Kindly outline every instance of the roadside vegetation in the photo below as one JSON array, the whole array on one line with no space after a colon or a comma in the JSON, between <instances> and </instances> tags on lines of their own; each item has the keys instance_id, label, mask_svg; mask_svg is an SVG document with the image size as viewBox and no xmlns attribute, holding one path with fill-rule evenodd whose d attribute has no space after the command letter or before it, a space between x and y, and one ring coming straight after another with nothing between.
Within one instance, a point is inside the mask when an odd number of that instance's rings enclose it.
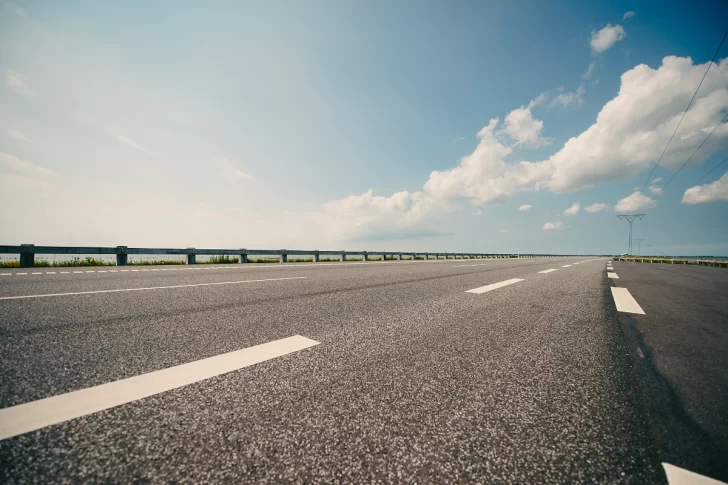
<instances>
[{"instance_id":1,"label":"roadside vegetation","mask_svg":"<svg viewBox=\"0 0 728 485\"><path fill-rule=\"evenodd\" d=\"M313 262L313 258L292 258L287 260L287 262L292 263L302 263Z\"/></svg>"},{"instance_id":2,"label":"roadside vegetation","mask_svg":"<svg viewBox=\"0 0 728 485\"><path fill-rule=\"evenodd\" d=\"M235 256L223 255L219 256L212 256L208 259L203 261L198 261L197 264L231 264L239 262L239 258Z\"/></svg>"},{"instance_id":3,"label":"roadside vegetation","mask_svg":"<svg viewBox=\"0 0 728 485\"><path fill-rule=\"evenodd\" d=\"M112 262L90 257L83 258L83 259L76 257L71 260L58 261L40 260L34 260L34 267L70 267L93 266L115 266L115 262ZM20 260L7 260L5 261L0 261L0 268L20 268Z\"/></svg>"},{"instance_id":4,"label":"roadside vegetation","mask_svg":"<svg viewBox=\"0 0 728 485\"><path fill-rule=\"evenodd\" d=\"M281 261L277 258L261 258L253 259L249 258L247 263L278 263Z\"/></svg>"},{"instance_id":5,"label":"roadside vegetation","mask_svg":"<svg viewBox=\"0 0 728 485\"><path fill-rule=\"evenodd\" d=\"M183 265L187 263L184 259L176 260L168 260L129 260L128 265L136 266L153 265Z\"/></svg>"}]
</instances>

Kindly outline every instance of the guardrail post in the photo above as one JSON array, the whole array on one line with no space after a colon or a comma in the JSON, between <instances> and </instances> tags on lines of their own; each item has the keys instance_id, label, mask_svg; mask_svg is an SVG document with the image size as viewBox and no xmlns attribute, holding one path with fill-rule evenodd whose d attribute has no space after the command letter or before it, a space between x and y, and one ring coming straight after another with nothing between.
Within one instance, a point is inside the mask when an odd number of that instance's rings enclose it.
<instances>
[{"instance_id":1,"label":"guardrail post","mask_svg":"<svg viewBox=\"0 0 728 485\"><path fill-rule=\"evenodd\" d=\"M415 261L416 259L416 254L414 253L412 253L411 257L412 261Z\"/></svg>"},{"instance_id":2,"label":"guardrail post","mask_svg":"<svg viewBox=\"0 0 728 485\"><path fill-rule=\"evenodd\" d=\"M245 249L241 249L240 256L240 262L241 264L246 263L248 263L248 256Z\"/></svg>"},{"instance_id":3,"label":"guardrail post","mask_svg":"<svg viewBox=\"0 0 728 485\"><path fill-rule=\"evenodd\" d=\"M340 262L345 262L346 260L346 252L344 251L342 251L340 260L342 261Z\"/></svg>"},{"instance_id":4,"label":"guardrail post","mask_svg":"<svg viewBox=\"0 0 728 485\"><path fill-rule=\"evenodd\" d=\"M128 254L126 253L127 249L127 246L117 246L116 262L117 266L124 266L128 265Z\"/></svg>"},{"instance_id":5,"label":"guardrail post","mask_svg":"<svg viewBox=\"0 0 728 485\"><path fill-rule=\"evenodd\" d=\"M282 249L281 251L280 258L280 262L282 263L286 263L287 261L287 254L285 249Z\"/></svg>"},{"instance_id":6,"label":"guardrail post","mask_svg":"<svg viewBox=\"0 0 728 485\"><path fill-rule=\"evenodd\" d=\"M363 251L362 256L363 256L362 259L364 261L368 261L368 253L367 251Z\"/></svg>"},{"instance_id":7,"label":"guardrail post","mask_svg":"<svg viewBox=\"0 0 728 485\"><path fill-rule=\"evenodd\" d=\"M32 244L21 244L20 265L21 269L22 268L34 267L34 259L35 255L32 248L36 245Z\"/></svg>"},{"instance_id":8,"label":"guardrail post","mask_svg":"<svg viewBox=\"0 0 728 485\"><path fill-rule=\"evenodd\" d=\"M194 252L196 248L187 248L188 253L187 256L187 264L196 264L196 256Z\"/></svg>"},{"instance_id":9,"label":"guardrail post","mask_svg":"<svg viewBox=\"0 0 728 485\"><path fill-rule=\"evenodd\" d=\"M317 249L317 251L312 255L313 262L318 263L316 262L320 262L320 256Z\"/></svg>"}]
</instances>

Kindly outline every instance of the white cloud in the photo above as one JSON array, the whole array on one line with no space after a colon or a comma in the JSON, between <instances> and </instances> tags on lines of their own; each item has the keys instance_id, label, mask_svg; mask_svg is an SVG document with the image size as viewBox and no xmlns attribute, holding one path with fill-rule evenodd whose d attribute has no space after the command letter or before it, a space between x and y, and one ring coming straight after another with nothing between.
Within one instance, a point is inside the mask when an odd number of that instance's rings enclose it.
<instances>
[{"instance_id":1,"label":"white cloud","mask_svg":"<svg viewBox=\"0 0 728 485\"><path fill-rule=\"evenodd\" d=\"M655 184L660 182L664 179L661 177L657 177L659 178L652 179L652 182Z\"/></svg>"},{"instance_id":2,"label":"white cloud","mask_svg":"<svg viewBox=\"0 0 728 485\"><path fill-rule=\"evenodd\" d=\"M529 211L532 207L532 205L528 204L524 204L519 207L518 211Z\"/></svg>"},{"instance_id":3,"label":"white cloud","mask_svg":"<svg viewBox=\"0 0 728 485\"><path fill-rule=\"evenodd\" d=\"M633 17L637 14L633 11L627 11L623 16L623 20L625 20Z\"/></svg>"},{"instance_id":4,"label":"white cloud","mask_svg":"<svg viewBox=\"0 0 728 485\"><path fill-rule=\"evenodd\" d=\"M625 38L626 37L626 33L624 29L621 25L613 25L609 24L598 31L592 31L590 43L592 51L597 53L606 51L610 48L617 42Z\"/></svg>"},{"instance_id":5,"label":"white cloud","mask_svg":"<svg viewBox=\"0 0 728 485\"><path fill-rule=\"evenodd\" d=\"M585 211L589 213L594 213L599 212L605 210L608 206L608 204L602 203L594 203L590 205L589 205L584 208Z\"/></svg>"},{"instance_id":6,"label":"white cloud","mask_svg":"<svg viewBox=\"0 0 728 485\"><path fill-rule=\"evenodd\" d=\"M30 141L30 139L23 133L17 130L10 129L7 133L11 137L17 140L24 141Z\"/></svg>"},{"instance_id":7,"label":"white cloud","mask_svg":"<svg viewBox=\"0 0 728 485\"><path fill-rule=\"evenodd\" d=\"M499 131L499 134L505 134L515 141L516 145L520 145L533 148L550 144L552 140L540 137L543 129L543 121L535 119L532 114L531 109L535 102L533 102L527 106L516 109L507 114L505 118L505 125L503 129Z\"/></svg>"},{"instance_id":8,"label":"white cloud","mask_svg":"<svg viewBox=\"0 0 728 485\"><path fill-rule=\"evenodd\" d=\"M482 215L482 211L480 210L478 210L471 213L476 216L480 216Z\"/></svg>"},{"instance_id":9,"label":"white cloud","mask_svg":"<svg viewBox=\"0 0 728 485\"><path fill-rule=\"evenodd\" d=\"M606 104L598 114L596 122L579 135L567 141L562 149L550 157L546 163L551 166L551 177L546 183L550 190L560 193L581 189L597 183L628 179L648 169L659 157L707 68L707 64L694 65L689 58L666 57L659 68L653 69L646 65L639 65L623 74L618 95ZM680 132L673 140L661 163L664 168L676 169L683 163L723 117L728 104L728 60L724 60L712 68L680 128ZM724 123L714 133L695 158L699 164L716 150L728 147L728 123Z\"/></svg>"},{"instance_id":10,"label":"white cloud","mask_svg":"<svg viewBox=\"0 0 728 485\"><path fill-rule=\"evenodd\" d=\"M596 65L596 61L592 61L589 65L586 71L582 74L582 79L586 80L591 78L593 74L594 69Z\"/></svg>"},{"instance_id":11,"label":"white cloud","mask_svg":"<svg viewBox=\"0 0 728 485\"><path fill-rule=\"evenodd\" d=\"M31 90L26 83L25 75L16 71L8 70L6 73L6 84L8 88L17 93L21 95L29 97L33 97L37 96L36 93Z\"/></svg>"},{"instance_id":12,"label":"white cloud","mask_svg":"<svg viewBox=\"0 0 728 485\"><path fill-rule=\"evenodd\" d=\"M543 227L543 230L557 230L563 228L563 226L562 222L558 221L554 223L550 222L546 222Z\"/></svg>"},{"instance_id":13,"label":"white cloud","mask_svg":"<svg viewBox=\"0 0 728 485\"><path fill-rule=\"evenodd\" d=\"M693 204L707 203L721 201L728 201L728 171L721 178L712 183L693 187L686 190L683 197L682 203Z\"/></svg>"},{"instance_id":14,"label":"white cloud","mask_svg":"<svg viewBox=\"0 0 728 485\"><path fill-rule=\"evenodd\" d=\"M582 97L585 92L584 86L579 86L576 92L561 92L553 98L549 105L551 107L560 107L565 108L569 106L574 105L581 106L583 102L583 97Z\"/></svg>"},{"instance_id":15,"label":"white cloud","mask_svg":"<svg viewBox=\"0 0 728 485\"><path fill-rule=\"evenodd\" d=\"M635 191L634 193L618 201L614 208L618 212L633 212L655 207L657 204L653 199L640 193L639 191Z\"/></svg>"},{"instance_id":16,"label":"white cloud","mask_svg":"<svg viewBox=\"0 0 728 485\"><path fill-rule=\"evenodd\" d=\"M576 202L570 206L570 207L565 210L564 209L563 215L569 216L573 216L578 214L579 213L581 208L580 203Z\"/></svg>"},{"instance_id":17,"label":"white cloud","mask_svg":"<svg viewBox=\"0 0 728 485\"><path fill-rule=\"evenodd\" d=\"M507 229L502 229L501 228L500 233L507 233L510 231Z\"/></svg>"},{"instance_id":18,"label":"white cloud","mask_svg":"<svg viewBox=\"0 0 728 485\"><path fill-rule=\"evenodd\" d=\"M662 188L657 186L651 185L650 187L649 185L649 190L655 195L660 195L662 191Z\"/></svg>"},{"instance_id":19,"label":"white cloud","mask_svg":"<svg viewBox=\"0 0 728 485\"><path fill-rule=\"evenodd\" d=\"M120 142L138 150L148 154L154 154L156 153L141 145L135 141L125 136L117 136L116 139Z\"/></svg>"},{"instance_id":20,"label":"white cloud","mask_svg":"<svg viewBox=\"0 0 728 485\"><path fill-rule=\"evenodd\" d=\"M25 161L13 155L2 152L0 152L0 163L17 170L26 171L45 176L51 176L55 175L53 171L47 168L36 165L30 162Z\"/></svg>"},{"instance_id":21,"label":"white cloud","mask_svg":"<svg viewBox=\"0 0 728 485\"><path fill-rule=\"evenodd\" d=\"M457 142L465 140L465 137L460 135L457 135L456 134L454 142L455 141Z\"/></svg>"}]
</instances>

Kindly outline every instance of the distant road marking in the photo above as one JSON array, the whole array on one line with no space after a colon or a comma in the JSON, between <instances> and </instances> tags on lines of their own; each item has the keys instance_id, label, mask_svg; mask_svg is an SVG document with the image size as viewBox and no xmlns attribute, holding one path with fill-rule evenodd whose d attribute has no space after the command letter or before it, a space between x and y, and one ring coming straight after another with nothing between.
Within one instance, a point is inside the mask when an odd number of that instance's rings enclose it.
<instances>
[{"instance_id":1,"label":"distant road marking","mask_svg":"<svg viewBox=\"0 0 728 485\"><path fill-rule=\"evenodd\" d=\"M234 371L311 347L321 343L299 335L290 337L200 360L100 385L7 408L0 410L0 441L8 438L108 409Z\"/></svg>"},{"instance_id":2,"label":"distant road marking","mask_svg":"<svg viewBox=\"0 0 728 485\"><path fill-rule=\"evenodd\" d=\"M75 271L72 273L77 274L81 274L84 272L82 271Z\"/></svg>"},{"instance_id":3,"label":"distant road marking","mask_svg":"<svg viewBox=\"0 0 728 485\"><path fill-rule=\"evenodd\" d=\"M85 271L85 273L95 273L95 271L93 270L89 271Z\"/></svg>"},{"instance_id":4,"label":"distant road marking","mask_svg":"<svg viewBox=\"0 0 728 485\"><path fill-rule=\"evenodd\" d=\"M569 264L566 265L563 265L562 268L571 267L573 266Z\"/></svg>"},{"instance_id":5,"label":"distant road marking","mask_svg":"<svg viewBox=\"0 0 728 485\"><path fill-rule=\"evenodd\" d=\"M467 267L480 266L484 266L488 264L484 263L480 263L482 264L478 264L460 265L456 265L452 267Z\"/></svg>"},{"instance_id":6,"label":"distant road marking","mask_svg":"<svg viewBox=\"0 0 728 485\"><path fill-rule=\"evenodd\" d=\"M27 275L27 273L25 272L18 272L20 273L16 273L16 275Z\"/></svg>"},{"instance_id":7,"label":"distant road marking","mask_svg":"<svg viewBox=\"0 0 728 485\"><path fill-rule=\"evenodd\" d=\"M612 272L608 272L608 277L614 279L619 279L618 275L616 273Z\"/></svg>"},{"instance_id":8,"label":"distant road marking","mask_svg":"<svg viewBox=\"0 0 728 485\"><path fill-rule=\"evenodd\" d=\"M281 281L286 280L306 279L306 277L285 277L283 278L264 279L252 280L244 280L223 282L219 282L192 284L164 286L119 289L103 290L49 294L28 295L0 297L0 300L11 300L50 297L95 294L125 292L152 290L196 287L222 285L241 284L259 282Z\"/></svg>"},{"instance_id":9,"label":"distant road marking","mask_svg":"<svg viewBox=\"0 0 728 485\"><path fill-rule=\"evenodd\" d=\"M553 269L549 269L542 271L541 271L537 273L544 274L549 273L555 271L557 271L557 269L551 268Z\"/></svg>"},{"instance_id":10,"label":"distant road marking","mask_svg":"<svg viewBox=\"0 0 728 485\"><path fill-rule=\"evenodd\" d=\"M32 275L41 275L44 273L40 272L33 272Z\"/></svg>"},{"instance_id":11,"label":"distant road marking","mask_svg":"<svg viewBox=\"0 0 728 485\"><path fill-rule=\"evenodd\" d=\"M0 276L10 276L13 274L11 273L0 273Z\"/></svg>"},{"instance_id":12,"label":"distant road marking","mask_svg":"<svg viewBox=\"0 0 728 485\"><path fill-rule=\"evenodd\" d=\"M104 270L100 270L97 272L101 273L105 273L108 271Z\"/></svg>"},{"instance_id":13,"label":"distant road marking","mask_svg":"<svg viewBox=\"0 0 728 485\"><path fill-rule=\"evenodd\" d=\"M69 274L69 272L67 271L61 271L60 274Z\"/></svg>"},{"instance_id":14,"label":"distant road marking","mask_svg":"<svg viewBox=\"0 0 728 485\"><path fill-rule=\"evenodd\" d=\"M515 278L496 283L473 289L465 291L469 293L480 294L513 284L524 280L522 279Z\"/></svg>"},{"instance_id":15,"label":"distant road marking","mask_svg":"<svg viewBox=\"0 0 728 485\"><path fill-rule=\"evenodd\" d=\"M56 274L56 272L47 272L44 274Z\"/></svg>"},{"instance_id":16,"label":"distant road marking","mask_svg":"<svg viewBox=\"0 0 728 485\"><path fill-rule=\"evenodd\" d=\"M678 467L664 462L662 464L666 474L668 483L670 485L726 485L725 483L684 469Z\"/></svg>"},{"instance_id":17,"label":"distant road marking","mask_svg":"<svg viewBox=\"0 0 728 485\"><path fill-rule=\"evenodd\" d=\"M638 346L637 349L639 355L641 359L644 359L644 356L640 348Z\"/></svg>"},{"instance_id":18,"label":"distant road marking","mask_svg":"<svg viewBox=\"0 0 728 485\"><path fill-rule=\"evenodd\" d=\"M577 265L580 263L576 262L572 264Z\"/></svg>"},{"instance_id":19,"label":"distant road marking","mask_svg":"<svg viewBox=\"0 0 728 485\"><path fill-rule=\"evenodd\" d=\"M611 287L612 294L618 311L622 312L640 314L646 314L626 288L615 287Z\"/></svg>"}]
</instances>

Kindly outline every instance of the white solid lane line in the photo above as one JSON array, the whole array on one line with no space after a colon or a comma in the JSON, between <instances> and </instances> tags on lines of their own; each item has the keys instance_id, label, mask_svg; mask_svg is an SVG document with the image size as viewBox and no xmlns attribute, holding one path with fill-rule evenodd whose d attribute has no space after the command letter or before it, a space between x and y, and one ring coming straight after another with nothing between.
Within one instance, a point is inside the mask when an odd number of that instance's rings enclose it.
<instances>
[{"instance_id":1,"label":"white solid lane line","mask_svg":"<svg viewBox=\"0 0 728 485\"><path fill-rule=\"evenodd\" d=\"M563 265L562 268L571 267L573 266L569 264L566 265Z\"/></svg>"},{"instance_id":2,"label":"white solid lane line","mask_svg":"<svg viewBox=\"0 0 728 485\"><path fill-rule=\"evenodd\" d=\"M622 312L640 314L646 314L626 288L611 287L612 294L618 311Z\"/></svg>"},{"instance_id":3,"label":"white solid lane line","mask_svg":"<svg viewBox=\"0 0 728 485\"><path fill-rule=\"evenodd\" d=\"M8 438L80 417L141 399L207 379L308 348L319 344L319 342L297 335L286 338L212 357L116 381L7 408L0 410L0 440Z\"/></svg>"},{"instance_id":4,"label":"white solid lane line","mask_svg":"<svg viewBox=\"0 0 728 485\"><path fill-rule=\"evenodd\" d=\"M524 280L522 279L515 278L496 283L473 289L465 291L469 293L480 294L513 284Z\"/></svg>"},{"instance_id":5,"label":"white solid lane line","mask_svg":"<svg viewBox=\"0 0 728 485\"><path fill-rule=\"evenodd\" d=\"M678 467L664 462L662 464L666 474L668 483L670 485L726 485L725 483L684 469Z\"/></svg>"},{"instance_id":6,"label":"white solid lane line","mask_svg":"<svg viewBox=\"0 0 728 485\"><path fill-rule=\"evenodd\" d=\"M549 273L555 271L557 271L557 269L553 268L552 269L548 269L543 271L538 272L538 273L543 274Z\"/></svg>"},{"instance_id":7,"label":"white solid lane line","mask_svg":"<svg viewBox=\"0 0 728 485\"><path fill-rule=\"evenodd\" d=\"M223 285L240 284L260 282L306 279L306 277L286 277L284 278L263 279L253 280L247 280L219 282L164 286L154 287L130 288L122 289L100 290L80 292L59 293L53 294L26 295L16 296L0 297L0 300L11 300L50 297L80 295L95 294L125 292L150 290L171 289Z\"/></svg>"},{"instance_id":8,"label":"white solid lane line","mask_svg":"<svg viewBox=\"0 0 728 485\"><path fill-rule=\"evenodd\" d=\"M467 267L480 266L484 266L488 264L483 263L482 264L478 264L460 265L456 265L452 267Z\"/></svg>"}]
</instances>

